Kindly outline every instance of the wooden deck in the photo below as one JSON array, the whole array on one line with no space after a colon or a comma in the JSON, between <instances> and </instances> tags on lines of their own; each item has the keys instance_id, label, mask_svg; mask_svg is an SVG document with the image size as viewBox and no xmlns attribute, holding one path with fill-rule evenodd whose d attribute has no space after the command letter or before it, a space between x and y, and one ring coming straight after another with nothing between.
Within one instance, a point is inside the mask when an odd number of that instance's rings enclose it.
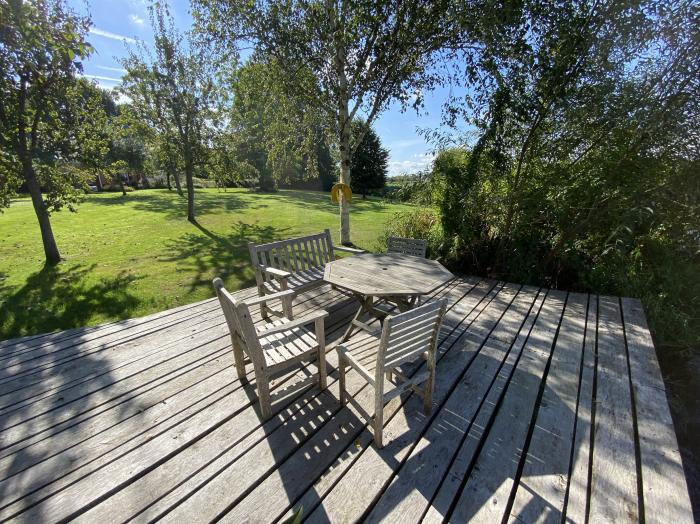
<instances>
[{"instance_id":1,"label":"wooden deck","mask_svg":"<svg viewBox=\"0 0 700 524\"><path fill-rule=\"evenodd\" d=\"M253 389L236 381L227 329L217 302L213 299L142 318L0 343L0 519L34 523L59 521L112 522L165 520L180 522L269 522L289 517L300 506L308 522L392 521L396 522L609 521L692 522L690 502L662 380L641 305L637 300L561 292L471 278L458 278L435 292L447 298L449 310L441 334L433 412L426 417L415 394L395 399L385 408L385 448L377 451L361 417L350 407L339 406L335 351L329 351L329 389L320 392L309 377L313 368L279 378L273 391L274 418L261 425ZM295 302L295 312L323 306L332 314L326 324L328 342L337 340L358 305L348 296L324 287L303 295ZM371 408L372 391L350 373L347 386L362 405Z\"/></svg>"}]
</instances>

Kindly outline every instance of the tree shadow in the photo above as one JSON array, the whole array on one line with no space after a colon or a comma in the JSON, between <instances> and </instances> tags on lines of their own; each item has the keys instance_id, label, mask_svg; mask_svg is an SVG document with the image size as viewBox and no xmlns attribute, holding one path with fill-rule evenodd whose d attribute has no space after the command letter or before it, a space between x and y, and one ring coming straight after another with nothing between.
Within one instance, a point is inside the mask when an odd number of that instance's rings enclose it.
<instances>
[{"instance_id":1,"label":"tree shadow","mask_svg":"<svg viewBox=\"0 0 700 524\"><path fill-rule=\"evenodd\" d=\"M254 285L254 275L251 267L249 251L247 246L248 242L263 243L272 241L289 235L289 228L282 229L239 221L232 225L230 234L216 234L196 221L192 224L202 233L188 233L166 245L170 254L161 259L166 262L175 262L186 272L194 275L189 287L190 292L202 286L211 287L211 280L217 276L226 281L235 277L237 285L248 287Z\"/></svg>"},{"instance_id":2,"label":"tree shadow","mask_svg":"<svg viewBox=\"0 0 700 524\"><path fill-rule=\"evenodd\" d=\"M187 202L186 196L182 196L167 190L144 190L130 193L125 196L119 196L112 198L91 198L89 203L105 206L119 206L127 203L137 210L158 213L174 219L185 219ZM195 214L199 215L225 211L238 211L248 208L256 208L261 206L251 204L246 198L241 198L242 193L232 192L195 191Z\"/></svg>"},{"instance_id":3,"label":"tree shadow","mask_svg":"<svg viewBox=\"0 0 700 524\"><path fill-rule=\"evenodd\" d=\"M90 276L96 265L89 266L75 265L70 267L62 266L48 266L29 276L23 286L19 287L0 286L0 295L4 302L0 314L1 338L6 338L83 326L97 315L113 318L125 318L140 304L139 299L130 292L129 284L140 278L124 270L111 278L101 278L98 282L91 281Z\"/></svg>"},{"instance_id":4,"label":"tree shadow","mask_svg":"<svg viewBox=\"0 0 700 524\"><path fill-rule=\"evenodd\" d=\"M274 195L282 201L286 201L300 206L309 207L319 211L325 211L331 213L337 213L338 204L332 202L328 193L317 191L283 190ZM353 209L360 212L365 211L381 211L386 208L386 204L383 200L375 198L369 198L365 199L357 198L353 198L352 203Z\"/></svg>"},{"instance_id":5,"label":"tree shadow","mask_svg":"<svg viewBox=\"0 0 700 524\"><path fill-rule=\"evenodd\" d=\"M181 377L186 383L203 367L219 357L220 349L209 350L205 355L196 352L209 341L187 344L192 331L186 331L175 337L165 335L181 326L181 322L155 317L127 323L112 323L94 328L82 328L45 336L23 338L1 347L0 356L0 512L28 522L47 522L57 520L49 505L40 504L44 499L53 497L87 475L100 476L116 460L152 436L150 432L177 423L184 410L193 409L201 399L181 404L179 411L170 410L170 399L181 393L168 385ZM86 318L98 311L112 316L127 312L139 302L128 293L128 284L135 279L127 274L89 286L87 279L94 267L74 266L65 273L58 268L46 268L30 278L22 288L12 291L13 309L8 320L14 327L31 326L33 314L38 325L83 324ZM200 318L197 314L184 320Z\"/></svg>"},{"instance_id":6,"label":"tree shadow","mask_svg":"<svg viewBox=\"0 0 700 524\"><path fill-rule=\"evenodd\" d=\"M441 349L437 370L436 399L438 403L428 417L422 411L422 399L411 393L402 394L403 406L385 423L385 448L367 450L394 471L392 482L382 488L370 482L382 494L366 509L362 521L378 522L392 515L394 520L418 521L423 510L430 506L442 517L448 517L457 511L456 521L468 521L484 508L495 503L494 494L498 488L512 481L517 469L518 479L510 489L521 487L528 493L517 508L517 516L530 515L523 521L531 521L533 515L562 515L557 499L563 492L552 494L548 487L559 489L562 478L568 477L571 461L577 461L582 450L575 445L574 436L579 417L576 411L577 387L571 388L569 383L577 381L583 341L574 331L560 334L561 345L547 333L536 330L530 333L521 354L510 364L506 364L508 352L513 351L518 332L509 343L501 339L502 334L488 335L492 347L502 347L502 354L478 352L473 358L464 359L468 354L464 341L456 344L448 339L460 340L464 331L475 342L481 337L471 333L472 327L459 326L447 336L447 345ZM299 498L299 479L294 470L317 471L316 461L327 462L327 456L317 455L305 447L306 463L287 472L282 466L278 471L295 510L302 506L310 522L326 522L343 513L327 512L323 493L317 492L313 483L303 497ZM361 467L374 467L359 460L350 445L328 468ZM448 498L435 498L441 482L456 483L454 494ZM414 514L392 514L406 497L413 497L416 506L403 506L399 511L413 510ZM552 345L552 358L559 361L549 372L543 348ZM618 488L599 478L598 483L615 498ZM362 420L359 427L364 435L359 438L369 443L371 434ZM529 480L542 477L549 479L537 485L536 491L530 488ZM401 368L410 377L420 366L408 364ZM582 330L586 307L576 321L577 330ZM406 458L404 453L418 441L420 445ZM501 492L498 502L500 508L508 502ZM461 463L455 461L465 448L469 451L460 458ZM478 475L476 483L469 482L472 474ZM566 347L581 347L572 353ZM365 409L371 413L372 405L364 405ZM534 371L541 365L544 371ZM333 499L332 506L341 502Z\"/></svg>"},{"instance_id":7,"label":"tree shadow","mask_svg":"<svg viewBox=\"0 0 700 524\"><path fill-rule=\"evenodd\" d=\"M5 506L19 509L38 497L43 486L68 473L77 459L71 454L78 442L94 432L87 433L84 429L92 411L100 405L89 393L107 388L115 382L114 363L111 359L110 344L97 339L93 328L80 328L57 335L24 337L2 347L0 377L0 498ZM46 266L28 278L23 286L11 288L7 286L0 288L4 301L0 314L3 336L14 335L82 326L95 316L125 317L140 304L138 298L131 294L129 286L137 277L123 272L112 278L89 279L96 266Z\"/></svg>"}]
</instances>

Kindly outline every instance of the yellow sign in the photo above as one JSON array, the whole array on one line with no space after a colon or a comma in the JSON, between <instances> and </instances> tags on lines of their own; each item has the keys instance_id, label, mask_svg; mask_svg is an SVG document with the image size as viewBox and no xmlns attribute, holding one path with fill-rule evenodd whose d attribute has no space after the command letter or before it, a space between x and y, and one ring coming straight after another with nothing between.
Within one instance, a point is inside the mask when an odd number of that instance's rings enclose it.
<instances>
[{"instance_id":1,"label":"yellow sign","mask_svg":"<svg viewBox=\"0 0 700 524\"><path fill-rule=\"evenodd\" d=\"M347 201L352 201L352 192L350 188L347 184L341 183L335 183L331 190L331 198L332 202L337 203L339 202L341 192Z\"/></svg>"}]
</instances>

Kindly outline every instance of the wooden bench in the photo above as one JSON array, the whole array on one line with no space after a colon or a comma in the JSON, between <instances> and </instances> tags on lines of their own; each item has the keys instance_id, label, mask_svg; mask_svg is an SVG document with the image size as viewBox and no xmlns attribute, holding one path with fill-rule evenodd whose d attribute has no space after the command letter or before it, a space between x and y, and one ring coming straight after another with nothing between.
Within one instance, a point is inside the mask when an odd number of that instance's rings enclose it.
<instances>
[{"instance_id":1,"label":"wooden bench","mask_svg":"<svg viewBox=\"0 0 700 524\"><path fill-rule=\"evenodd\" d=\"M327 262L335 260L335 251L342 251L355 254L364 252L362 250L341 246L333 246L330 232L327 228L321 233L262 244L248 243L251 259L254 269L259 296L267 295L286 290L292 290L294 296L319 286L323 284L324 269ZM280 312L270 309L264 301L260 304L262 318L269 318L269 312L279 316Z\"/></svg>"}]
</instances>

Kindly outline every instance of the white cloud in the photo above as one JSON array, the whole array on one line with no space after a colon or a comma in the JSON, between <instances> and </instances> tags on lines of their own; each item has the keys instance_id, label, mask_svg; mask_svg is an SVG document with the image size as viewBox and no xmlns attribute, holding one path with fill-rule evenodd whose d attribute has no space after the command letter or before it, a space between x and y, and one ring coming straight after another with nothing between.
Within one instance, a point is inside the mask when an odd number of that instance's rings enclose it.
<instances>
[{"instance_id":1,"label":"white cloud","mask_svg":"<svg viewBox=\"0 0 700 524\"><path fill-rule=\"evenodd\" d=\"M95 27L90 28L90 33L110 39L116 40L120 40L127 43L132 44L136 43L136 40L133 38L103 30Z\"/></svg>"},{"instance_id":2,"label":"white cloud","mask_svg":"<svg viewBox=\"0 0 700 524\"><path fill-rule=\"evenodd\" d=\"M389 176L394 176L413 173L429 168L434 158L433 153L421 153L419 154L413 154L412 159L398 160L393 160L388 163L388 171Z\"/></svg>"},{"instance_id":3,"label":"white cloud","mask_svg":"<svg viewBox=\"0 0 700 524\"><path fill-rule=\"evenodd\" d=\"M139 26L144 26L145 22L145 20L137 15L135 14L131 14L130 13L129 18L132 24Z\"/></svg>"},{"instance_id":4,"label":"white cloud","mask_svg":"<svg viewBox=\"0 0 700 524\"><path fill-rule=\"evenodd\" d=\"M127 72L125 69L116 67L105 66L97 65L96 67L99 69L107 71L115 72L123 74L126 74Z\"/></svg>"},{"instance_id":5,"label":"white cloud","mask_svg":"<svg viewBox=\"0 0 700 524\"><path fill-rule=\"evenodd\" d=\"M122 82L120 78L118 78L111 77L96 75L88 74L84 74L81 76L88 78L96 80L118 83Z\"/></svg>"}]
</instances>

